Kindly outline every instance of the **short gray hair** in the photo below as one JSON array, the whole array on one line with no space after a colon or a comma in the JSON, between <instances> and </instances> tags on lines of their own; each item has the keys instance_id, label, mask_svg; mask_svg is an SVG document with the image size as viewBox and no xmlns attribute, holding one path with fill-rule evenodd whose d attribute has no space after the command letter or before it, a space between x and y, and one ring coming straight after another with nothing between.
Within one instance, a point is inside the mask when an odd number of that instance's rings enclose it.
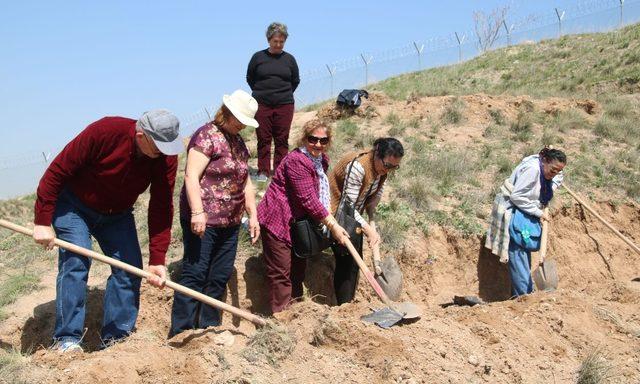
<instances>
[{"instance_id":1,"label":"short gray hair","mask_svg":"<svg viewBox=\"0 0 640 384\"><path fill-rule=\"evenodd\" d=\"M280 34L284 36L285 40L288 38L288 30L286 24L278 22L272 22L268 27L266 31L266 36L269 41L275 34Z\"/></svg>"}]
</instances>

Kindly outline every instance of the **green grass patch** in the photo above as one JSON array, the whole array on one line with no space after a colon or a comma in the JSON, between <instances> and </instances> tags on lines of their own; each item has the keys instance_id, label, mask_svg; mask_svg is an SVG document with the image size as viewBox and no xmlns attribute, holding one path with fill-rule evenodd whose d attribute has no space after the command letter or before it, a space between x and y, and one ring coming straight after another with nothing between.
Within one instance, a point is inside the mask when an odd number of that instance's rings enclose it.
<instances>
[{"instance_id":1,"label":"green grass patch","mask_svg":"<svg viewBox=\"0 0 640 384\"><path fill-rule=\"evenodd\" d=\"M510 131L514 133L514 138L516 141L525 142L529 141L533 135L532 130L533 124L531 120L531 114L520 111L522 112L519 112L515 121L511 123L510 127Z\"/></svg>"},{"instance_id":2,"label":"green grass patch","mask_svg":"<svg viewBox=\"0 0 640 384\"><path fill-rule=\"evenodd\" d=\"M354 139L359 132L358 124L349 119L345 119L338 122L336 130L336 134L340 136L344 141L350 142Z\"/></svg>"},{"instance_id":3,"label":"green grass patch","mask_svg":"<svg viewBox=\"0 0 640 384\"><path fill-rule=\"evenodd\" d=\"M39 279L36 275L29 274L10 275L0 286L0 308L14 302L21 296L30 292L38 288Z\"/></svg>"}]
</instances>

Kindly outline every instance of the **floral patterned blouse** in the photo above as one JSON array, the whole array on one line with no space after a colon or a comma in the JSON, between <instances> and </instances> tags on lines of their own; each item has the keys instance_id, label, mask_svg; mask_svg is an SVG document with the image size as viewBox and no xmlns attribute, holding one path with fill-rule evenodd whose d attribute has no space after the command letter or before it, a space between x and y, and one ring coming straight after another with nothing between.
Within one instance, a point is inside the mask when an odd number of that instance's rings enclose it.
<instances>
[{"instance_id":1,"label":"floral patterned blouse","mask_svg":"<svg viewBox=\"0 0 640 384\"><path fill-rule=\"evenodd\" d=\"M218 227L226 227L240 224L245 205L244 190L248 175L248 164L249 152L241 136L228 134L219 129L212 123L208 123L196 131L191 138L187 151L193 148L208 156L210 160L200 180L200 192L204 209L208 216L207 226ZM186 193L186 188L183 184L180 199L181 219L189 221L191 212Z\"/></svg>"}]
</instances>

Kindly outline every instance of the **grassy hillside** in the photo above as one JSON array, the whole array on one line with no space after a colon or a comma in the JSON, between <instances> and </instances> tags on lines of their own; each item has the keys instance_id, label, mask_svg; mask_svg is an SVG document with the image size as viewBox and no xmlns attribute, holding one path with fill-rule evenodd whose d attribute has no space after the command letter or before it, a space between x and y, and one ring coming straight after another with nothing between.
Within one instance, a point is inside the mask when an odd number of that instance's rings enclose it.
<instances>
[{"instance_id":1,"label":"grassy hillside","mask_svg":"<svg viewBox=\"0 0 640 384\"><path fill-rule=\"evenodd\" d=\"M462 64L407 74L385 80L372 86L370 90L384 95L364 104L366 110L355 116L338 118L335 127L339 141L333 151L334 158L350 147L367 147L376 136L389 135L401 138L407 148L407 155L402 166L390 183L393 192L379 209L385 227L387 247L401 246L408 231L413 228L428 236L430 225L449 226L465 235L478 235L484 232L492 198L497 187L523 156L535 153L544 145L555 145L568 153L567 181L582 193L615 204L624 200L640 201L640 128L637 123L640 117L640 25L634 25L621 30L608 33L571 36L496 50ZM468 132L475 140L461 142L453 137ZM320 110L330 108L330 103L313 107Z\"/></svg>"},{"instance_id":2,"label":"grassy hillside","mask_svg":"<svg viewBox=\"0 0 640 384\"><path fill-rule=\"evenodd\" d=\"M381 90L397 100L404 100L411 96L458 95L477 93L493 93L528 94L534 96L547 96L614 93L619 94L633 93L639 91L640 73L640 26L632 25L621 30L608 33L563 36L561 39L546 40L536 44L522 44L489 52L479 57L461 64L406 74L385 80L373 86L373 90Z\"/></svg>"}]
</instances>

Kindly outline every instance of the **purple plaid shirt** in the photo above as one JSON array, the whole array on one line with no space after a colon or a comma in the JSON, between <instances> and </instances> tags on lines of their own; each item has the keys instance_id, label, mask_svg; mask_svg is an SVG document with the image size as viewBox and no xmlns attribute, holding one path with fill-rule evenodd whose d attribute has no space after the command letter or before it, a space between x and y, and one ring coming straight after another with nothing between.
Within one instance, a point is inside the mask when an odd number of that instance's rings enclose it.
<instances>
[{"instance_id":1,"label":"purple plaid shirt","mask_svg":"<svg viewBox=\"0 0 640 384\"><path fill-rule=\"evenodd\" d=\"M319 200L319 180L312 161L297 149L293 149L282 161L276 170L273 178L263 198L257 207L259 223L275 236L289 245L291 244L290 233L290 223L292 219L297 219L307 216L314 220L319 221L330 214ZM329 161L328 157L323 154L323 167L326 173Z\"/></svg>"}]
</instances>

